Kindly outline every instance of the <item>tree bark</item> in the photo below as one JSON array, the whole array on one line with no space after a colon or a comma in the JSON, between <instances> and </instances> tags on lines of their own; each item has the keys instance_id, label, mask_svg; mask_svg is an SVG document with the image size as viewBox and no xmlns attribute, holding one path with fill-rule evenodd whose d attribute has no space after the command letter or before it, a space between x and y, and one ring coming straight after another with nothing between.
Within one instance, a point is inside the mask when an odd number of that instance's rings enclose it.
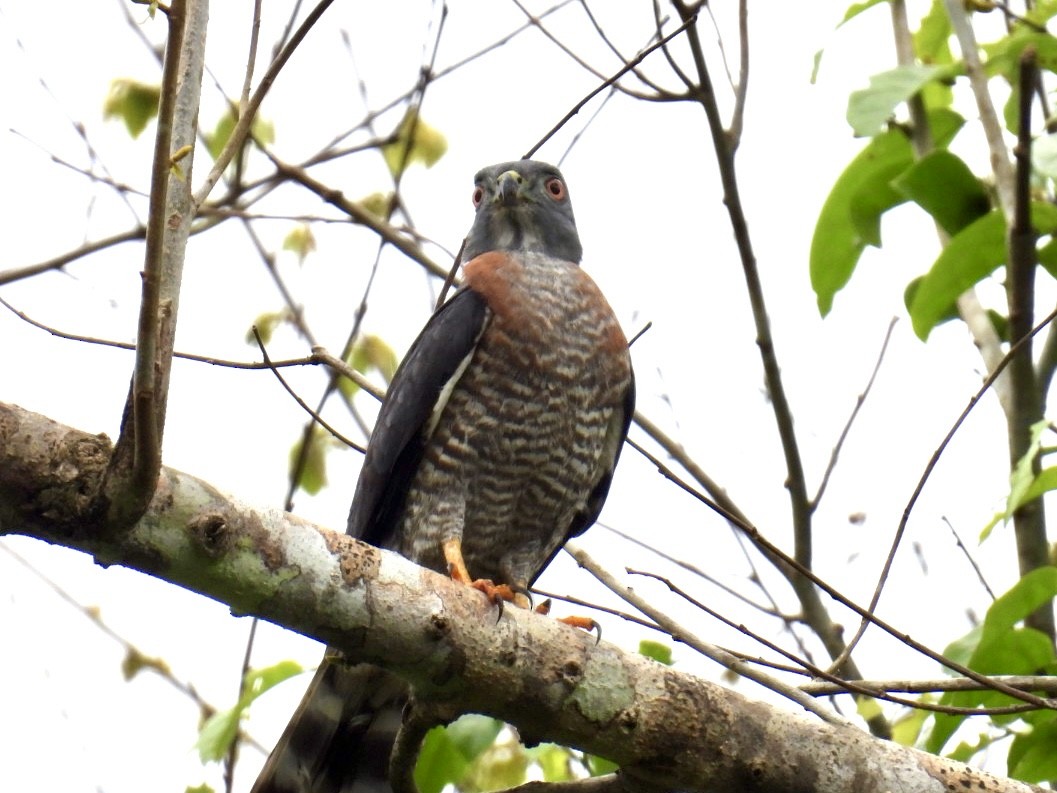
<instances>
[{"instance_id":1,"label":"tree bark","mask_svg":"<svg viewBox=\"0 0 1057 793\"><path fill-rule=\"evenodd\" d=\"M353 659L382 665L410 680L420 698L494 716L515 725L527 743L548 740L574 746L620 763L623 773L650 786L693 791L867 793L954 790L1024 791L1041 789L989 775L965 765L873 738L860 730L820 724L646 659L539 615L507 607L497 622L497 610L476 591L389 553L278 511L260 511L241 504L192 476L164 467L147 513L127 532L107 532L98 515L83 512L94 504L113 448L106 436L86 434L12 405L0 403L0 533L20 533L91 553L101 564L122 564L227 603L235 614L253 614L342 649Z\"/></svg>"}]
</instances>

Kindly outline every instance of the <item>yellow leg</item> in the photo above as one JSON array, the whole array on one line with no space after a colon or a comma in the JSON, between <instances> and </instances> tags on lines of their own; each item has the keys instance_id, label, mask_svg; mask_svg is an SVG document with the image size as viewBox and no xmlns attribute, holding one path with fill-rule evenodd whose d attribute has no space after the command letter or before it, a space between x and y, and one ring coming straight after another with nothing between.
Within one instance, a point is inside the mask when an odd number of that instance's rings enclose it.
<instances>
[{"instance_id":1,"label":"yellow leg","mask_svg":"<svg viewBox=\"0 0 1057 793\"><path fill-rule=\"evenodd\" d=\"M500 603L504 601L517 603L517 595L511 587L505 584L495 584L492 580L471 578L461 551L461 541L458 537L442 541L442 550L448 569L450 577L454 580L468 585L484 593L489 600L494 603Z\"/></svg>"},{"instance_id":2,"label":"yellow leg","mask_svg":"<svg viewBox=\"0 0 1057 793\"><path fill-rule=\"evenodd\" d=\"M442 541L442 552L448 567L449 575L453 580L468 584L472 582L461 551L461 541L458 537Z\"/></svg>"}]
</instances>

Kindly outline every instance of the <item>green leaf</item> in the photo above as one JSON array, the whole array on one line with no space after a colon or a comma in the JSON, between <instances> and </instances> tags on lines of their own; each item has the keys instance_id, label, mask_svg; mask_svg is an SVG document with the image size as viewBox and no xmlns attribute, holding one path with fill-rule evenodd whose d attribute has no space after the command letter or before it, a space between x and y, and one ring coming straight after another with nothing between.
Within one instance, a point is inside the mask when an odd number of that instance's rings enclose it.
<instances>
[{"instance_id":1,"label":"green leaf","mask_svg":"<svg viewBox=\"0 0 1057 793\"><path fill-rule=\"evenodd\" d=\"M270 666L259 669L252 669L248 671L241 702L246 707L269 690L280 683L302 673L305 669L299 664L291 660L284 660Z\"/></svg>"},{"instance_id":2,"label":"green leaf","mask_svg":"<svg viewBox=\"0 0 1057 793\"><path fill-rule=\"evenodd\" d=\"M1001 211L996 209L973 222L950 240L919 285L909 308L915 333L924 340L961 294L994 271L1006 258L1005 220Z\"/></svg>"},{"instance_id":3,"label":"green leaf","mask_svg":"<svg viewBox=\"0 0 1057 793\"><path fill-rule=\"evenodd\" d=\"M1049 421L1042 420L1031 426L1029 447L1017 462L1010 476L1010 493L1007 499L1006 520L1011 519L1017 509L1031 499L1027 495L1035 480L1033 469L1034 463L1042 445L1043 437L1049 427Z\"/></svg>"},{"instance_id":4,"label":"green leaf","mask_svg":"<svg viewBox=\"0 0 1057 793\"><path fill-rule=\"evenodd\" d=\"M489 747L471 766L467 774L459 781L458 788L463 793L488 793L488 791L503 790L513 788L525 782L530 759L524 747L516 740L510 740Z\"/></svg>"},{"instance_id":5,"label":"green leaf","mask_svg":"<svg viewBox=\"0 0 1057 793\"><path fill-rule=\"evenodd\" d=\"M1042 669L1051 669L1057 661L1052 643L1046 635L1034 629L1016 626L1040 606L1053 600L1057 593L1057 568L1048 566L1039 568L1027 574L990 606L982 624L945 650L944 654L983 674L1033 674ZM967 708L980 707L1000 707L1014 703L1009 696L993 691L946 692L940 699L941 704ZM966 717L938 713L924 747L928 751L938 754ZM992 716L996 724L1007 723L1021 717L1015 714ZM964 660L966 652L971 650L970 658Z\"/></svg>"},{"instance_id":6,"label":"green leaf","mask_svg":"<svg viewBox=\"0 0 1057 793\"><path fill-rule=\"evenodd\" d=\"M210 785L203 783L203 784L191 787L192 786L185 787L185 793L215 793L214 789Z\"/></svg>"},{"instance_id":7,"label":"green leaf","mask_svg":"<svg viewBox=\"0 0 1057 793\"><path fill-rule=\"evenodd\" d=\"M103 113L104 119L118 118L122 120L132 138L138 137L146 127L150 120L157 116L161 89L155 85L149 85L129 79L115 79L111 84L109 93L104 103Z\"/></svg>"},{"instance_id":8,"label":"green leaf","mask_svg":"<svg viewBox=\"0 0 1057 793\"><path fill-rule=\"evenodd\" d=\"M887 0L865 0L861 2L854 3L848 7L842 20L838 27L844 24L870 8L876 5L887 2Z\"/></svg>"},{"instance_id":9,"label":"green leaf","mask_svg":"<svg viewBox=\"0 0 1057 793\"><path fill-rule=\"evenodd\" d=\"M864 0L864 2L853 3L846 11L844 16L837 26L837 30L846 23L868 9L879 4L887 3L887 0ZM814 54L812 71L810 77L811 84L815 84L820 66L824 50L820 48Z\"/></svg>"},{"instance_id":10,"label":"green leaf","mask_svg":"<svg viewBox=\"0 0 1057 793\"><path fill-rule=\"evenodd\" d=\"M466 714L447 726L447 732L454 746L467 760L471 760L484 752L487 748L493 744L503 727L503 722L480 714Z\"/></svg>"},{"instance_id":11,"label":"green leaf","mask_svg":"<svg viewBox=\"0 0 1057 793\"><path fill-rule=\"evenodd\" d=\"M196 744L202 762L219 761L225 757L238 733L241 720L247 708L262 694L280 682L303 671L300 665L292 661L282 661L274 665L258 670L251 670L247 673L239 701L231 708L214 713L201 727Z\"/></svg>"},{"instance_id":12,"label":"green leaf","mask_svg":"<svg viewBox=\"0 0 1057 793\"><path fill-rule=\"evenodd\" d=\"M639 654L670 667L673 663L672 656L672 648L668 645L652 640L640 640L638 650Z\"/></svg>"},{"instance_id":13,"label":"green leaf","mask_svg":"<svg viewBox=\"0 0 1057 793\"><path fill-rule=\"evenodd\" d=\"M1009 776L1030 783L1039 783L1057 778L1057 753L1054 749L1057 744L1057 719L1051 710L1044 721L1033 725L1030 732L1016 735L1011 744L1007 758L1007 772Z\"/></svg>"},{"instance_id":14,"label":"green leaf","mask_svg":"<svg viewBox=\"0 0 1057 793\"><path fill-rule=\"evenodd\" d=\"M929 11L923 19L919 28L912 36L915 54L922 63L929 64L950 64L952 59L949 43L952 30L949 16L943 0L932 0Z\"/></svg>"},{"instance_id":15,"label":"green leaf","mask_svg":"<svg viewBox=\"0 0 1057 793\"><path fill-rule=\"evenodd\" d=\"M990 200L987 192L981 183L961 159L947 149L938 149L921 158L894 180L893 185L899 192L925 209L948 234L954 235L990 210Z\"/></svg>"},{"instance_id":16,"label":"green leaf","mask_svg":"<svg viewBox=\"0 0 1057 793\"><path fill-rule=\"evenodd\" d=\"M930 716L930 712L921 708L910 708L892 723L892 740L903 746L911 747L916 745L926 722ZM929 703L935 702L935 697L924 694L917 698L920 702Z\"/></svg>"},{"instance_id":17,"label":"green leaf","mask_svg":"<svg viewBox=\"0 0 1057 793\"><path fill-rule=\"evenodd\" d=\"M479 714L466 714L446 727L435 727L428 732L421 749L414 776L419 793L439 793L447 784L460 784L469 772L474 761L493 745L504 724L499 721Z\"/></svg>"},{"instance_id":18,"label":"green leaf","mask_svg":"<svg viewBox=\"0 0 1057 793\"><path fill-rule=\"evenodd\" d=\"M1057 467L1051 467L1041 470L1036 478L1032 481L1030 486L1024 494L1022 503L1027 503L1050 491L1057 490Z\"/></svg>"},{"instance_id":19,"label":"green leaf","mask_svg":"<svg viewBox=\"0 0 1057 793\"><path fill-rule=\"evenodd\" d=\"M607 759L595 755L585 754L585 761L589 772L592 777L596 777L615 772L619 767L617 764Z\"/></svg>"},{"instance_id":20,"label":"green leaf","mask_svg":"<svg viewBox=\"0 0 1057 793\"><path fill-rule=\"evenodd\" d=\"M283 249L294 252L297 256L300 264L303 264L309 253L316 251L316 241L312 232L311 226L307 224L299 224L288 233L283 243Z\"/></svg>"},{"instance_id":21,"label":"green leaf","mask_svg":"<svg viewBox=\"0 0 1057 793\"><path fill-rule=\"evenodd\" d=\"M940 65L923 65L913 64L895 68L871 77L869 87L852 93L849 99L847 119L857 137L874 136L882 130L893 114L896 106L916 94L928 83L948 73L948 67Z\"/></svg>"},{"instance_id":22,"label":"green leaf","mask_svg":"<svg viewBox=\"0 0 1057 793\"><path fill-rule=\"evenodd\" d=\"M872 719L883 715L883 712L877 699L867 696L855 696L856 711L860 718L868 722Z\"/></svg>"},{"instance_id":23,"label":"green leaf","mask_svg":"<svg viewBox=\"0 0 1057 793\"><path fill-rule=\"evenodd\" d=\"M889 182L913 164L913 155L909 141L900 130L894 129L875 137L845 169L835 183L821 210L813 235L810 253L810 273L812 286L816 294L820 312L824 316L830 311L835 294L847 284L866 245L880 246L880 220L882 213L906 200L890 186ZM965 122L957 113L946 109L939 109L929 114L933 139L938 147L946 146Z\"/></svg>"},{"instance_id":24,"label":"green leaf","mask_svg":"<svg viewBox=\"0 0 1057 793\"><path fill-rule=\"evenodd\" d=\"M419 793L440 793L447 784L454 784L460 780L467 771L469 763L455 747L444 727L434 727L427 734L422 745L414 773L414 779Z\"/></svg>"},{"instance_id":25,"label":"green leaf","mask_svg":"<svg viewBox=\"0 0 1057 793\"><path fill-rule=\"evenodd\" d=\"M327 448L326 439L321 431L315 426L309 436L309 445L302 461L302 448L304 441L304 434L292 445L289 457L289 469L291 478L295 478L297 486L302 490L311 495L317 494L327 485L326 466L326 452Z\"/></svg>"},{"instance_id":26,"label":"green leaf","mask_svg":"<svg viewBox=\"0 0 1057 793\"><path fill-rule=\"evenodd\" d=\"M1057 567L1044 566L1027 573L1007 592L1001 596L990 606L984 619L981 646L1002 641L1009 630L1044 604L1052 600L1057 594Z\"/></svg>"},{"instance_id":27,"label":"green leaf","mask_svg":"<svg viewBox=\"0 0 1057 793\"><path fill-rule=\"evenodd\" d=\"M395 131L395 139L382 147L382 155L394 178L400 176L409 164L420 162L428 168L435 164L446 152L448 144L444 135L423 121L418 115L415 109L410 108Z\"/></svg>"},{"instance_id":28,"label":"green leaf","mask_svg":"<svg viewBox=\"0 0 1057 793\"><path fill-rule=\"evenodd\" d=\"M568 748L552 743L543 743L526 751L529 756L540 768L545 782L563 782L575 779L572 767L572 754Z\"/></svg>"},{"instance_id":29,"label":"green leaf","mask_svg":"<svg viewBox=\"0 0 1057 793\"><path fill-rule=\"evenodd\" d=\"M830 311L835 294L846 285L867 244L880 245L879 233L871 233L871 225L879 229L881 213L905 200L888 186L892 179L912 164L913 156L909 142L900 130L892 130L874 138L848 166L837 180L822 208L813 234L809 260L811 283L816 294L820 313L824 316Z\"/></svg>"},{"instance_id":30,"label":"green leaf","mask_svg":"<svg viewBox=\"0 0 1057 793\"><path fill-rule=\"evenodd\" d=\"M220 761L224 758L238 733L239 725L243 710L237 706L213 714L200 729L198 738L195 745L199 752L200 759L203 763Z\"/></svg>"}]
</instances>

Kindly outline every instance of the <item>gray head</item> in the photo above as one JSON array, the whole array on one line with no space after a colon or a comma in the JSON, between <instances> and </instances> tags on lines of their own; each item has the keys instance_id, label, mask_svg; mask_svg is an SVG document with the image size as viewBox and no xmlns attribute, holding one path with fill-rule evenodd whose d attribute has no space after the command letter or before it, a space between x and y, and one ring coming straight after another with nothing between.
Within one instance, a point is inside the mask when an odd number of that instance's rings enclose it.
<instances>
[{"instance_id":1,"label":"gray head","mask_svg":"<svg viewBox=\"0 0 1057 793\"><path fill-rule=\"evenodd\" d=\"M578 237L568 192L564 179L556 167L539 161L521 160L502 163L484 168L476 174L473 196L476 216L463 250L463 263L488 251L533 251L578 264L582 257L582 247Z\"/></svg>"}]
</instances>

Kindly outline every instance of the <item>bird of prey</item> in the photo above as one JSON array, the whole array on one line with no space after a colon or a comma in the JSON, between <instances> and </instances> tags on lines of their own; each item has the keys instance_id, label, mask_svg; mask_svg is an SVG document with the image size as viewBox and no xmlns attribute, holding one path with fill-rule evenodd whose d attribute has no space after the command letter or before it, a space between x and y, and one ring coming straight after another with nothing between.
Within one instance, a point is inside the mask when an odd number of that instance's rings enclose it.
<instances>
[{"instance_id":1,"label":"bird of prey","mask_svg":"<svg viewBox=\"0 0 1057 793\"><path fill-rule=\"evenodd\" d=\"M634 409L634 380L627 340L600 289L579 266L582 252L565 179L555 166L524 159L495 165L477 172L472 196L476 215L463 249L463 287L430 318L395 373L369 442L348 521L347 533L479 588L489 596L523 603L529 587L565 542L595 523L606 497ZM408 687L399 678L374 666L344 663L338 653L329 650L297 712L273 751L252 791L259 793L386 793L389 757Z\"/></svg>"}]
</instances>

